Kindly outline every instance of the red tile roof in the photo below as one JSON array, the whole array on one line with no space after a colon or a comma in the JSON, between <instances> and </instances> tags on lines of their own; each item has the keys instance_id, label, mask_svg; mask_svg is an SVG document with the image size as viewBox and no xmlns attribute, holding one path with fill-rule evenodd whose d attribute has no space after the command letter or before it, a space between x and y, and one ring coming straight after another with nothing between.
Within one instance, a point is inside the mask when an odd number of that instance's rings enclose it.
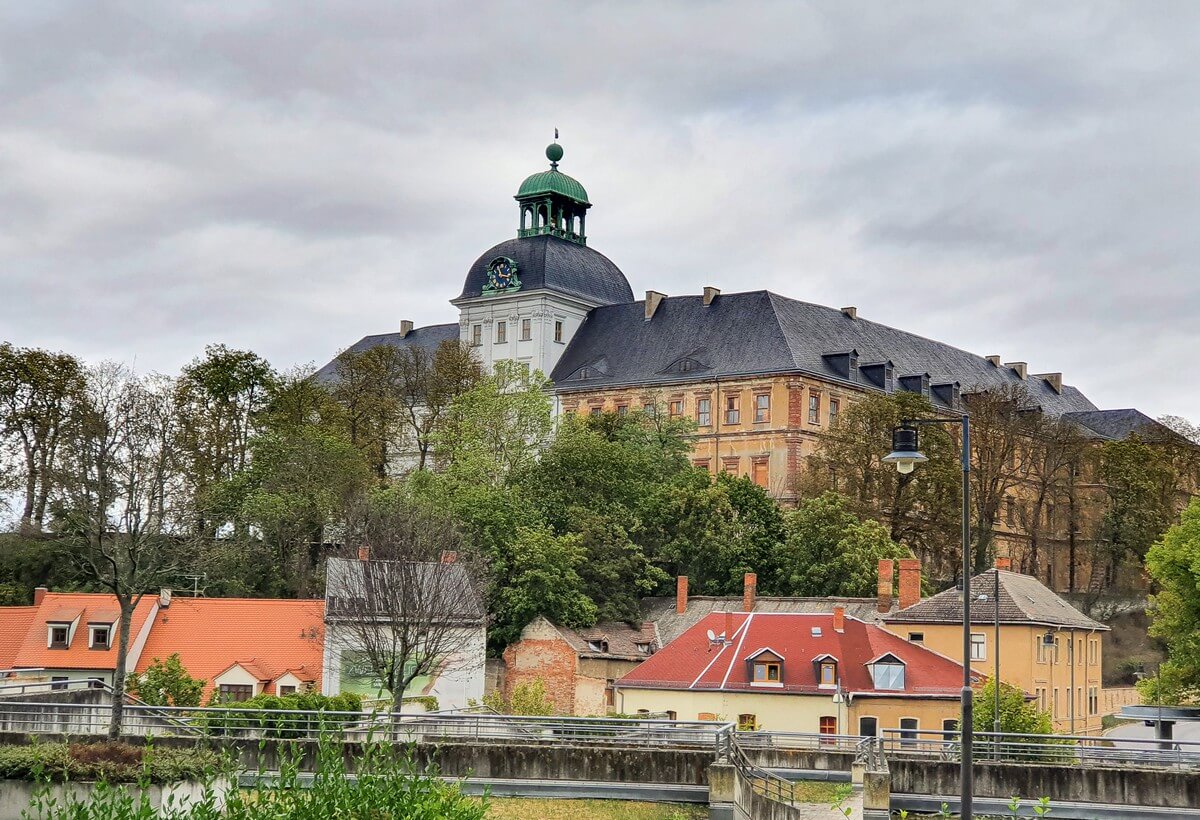
<instances>
[{"instance_id":1,"label":"red tile roof","mask_svg":"<svg viewBox=\"0 0 1200 820\"><path fill-rule=\"evenodd\" d=\"M0 670L13 669L16 665L15 660L29 630L30 625L38 610L38 606L22 606L18 607L0 607Z\"/></svg>"},{"instance_id":2,"label":"red tile roof","mask_svg":"<svg viewBox=\"0 0 1200 820\"><path fill-rule=\"evenodd\" d=\"M717 612L707 616L617 682L620 687L804 693L829 693L818 686L818 670L814 661L826 654L838 661L838 675L843 691L863 695L958 697L962 686L962 666L950 659L879 628L847 616L843 633L834 631L832 614L752 613L733 613L730 642L710 642L706 634L710 630L719 636L725 629L727 615ZM905 664L905 691L876 690L867 664L886 654L893 654ZM783 659L783 686L751 686L751 668L747 660L767 648Z\"/></svg>"},{"instance_id":3,"label":"red tile roof","mask_svg":"<svg viewBox=\"0 0 1200 820\"><path fill-rule=\"evenodd\" d=\"M168 608L160 610L135 670L140 673L154 661L178 653L183 666L192 676L206 680L204 699L211 693L213 679L238 662L261 680L274 681L286 671L304 667L319 690L321 678L325 604L320 600L190 598L175 597Z\"/></svg>"},{"instance_id":4,"label":"red tile roof","mask_svg":"<svg viewBox=\"0 0 1200 820\"><path fill-rule=\"evenodd\" d=\"M36 611L22 634L22 640L11 665L28 668L95 670L110 670L115 668L118 642L118 634L115 626L110 639L110 649L89 649L88 623L117 622L110 614L119 610L115 597L109 594L47 592L38 606L30 608ZM68 623L79 619L69 646L65 648L48 648L47 624L52 623ZM131 624L131 647L158 601L157 595L145 595L135 608Z\"/></svg>"}]
</instances>

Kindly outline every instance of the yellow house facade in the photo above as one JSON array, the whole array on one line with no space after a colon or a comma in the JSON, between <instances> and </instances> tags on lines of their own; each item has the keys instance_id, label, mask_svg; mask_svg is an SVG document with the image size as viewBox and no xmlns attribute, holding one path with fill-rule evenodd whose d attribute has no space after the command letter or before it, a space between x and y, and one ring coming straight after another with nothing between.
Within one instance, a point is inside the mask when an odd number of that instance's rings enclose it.
<instances>
[{"instance_id":1,"label":"yellow house facade","mask_svg":"<svg viewBox=\"0 0 1200 820\"><path fill-rule=\"evenodd\" d=\"M1051 718L1055 732L1070 734L1099 734L1101 730L1103 691L1101 676L1103 644L1102 635L1110 628L1080 613L1035 578L1002 569L993 569L972 578L971 669L989 677L995 674L998 653L1000 679L1025 691ZM901 638L954 658L963 656L962 604L959 591L951 589L883 617L884 626ZM999 591L999 635L996 624L997 587Z\"/></svg>"}]
</instances>

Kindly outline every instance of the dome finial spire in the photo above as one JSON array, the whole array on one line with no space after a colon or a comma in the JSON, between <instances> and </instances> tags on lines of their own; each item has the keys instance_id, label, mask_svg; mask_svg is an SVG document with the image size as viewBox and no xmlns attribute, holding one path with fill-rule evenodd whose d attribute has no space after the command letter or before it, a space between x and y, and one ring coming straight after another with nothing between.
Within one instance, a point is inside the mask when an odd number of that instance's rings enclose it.
<instances>
[{"instance_id":1,"label":"dome finial spire","mask_svg":"<svg viewBox=\"0 0 1200 820\"><path fill-rule=\"evenodd\" d=\"M563 149L557 142L559 135L559 131L556 126L554 129L554 142L546 148L546 156L551 162L551 170L557 170L558 162L563 157Z\"/></svg>"}]
</instances>

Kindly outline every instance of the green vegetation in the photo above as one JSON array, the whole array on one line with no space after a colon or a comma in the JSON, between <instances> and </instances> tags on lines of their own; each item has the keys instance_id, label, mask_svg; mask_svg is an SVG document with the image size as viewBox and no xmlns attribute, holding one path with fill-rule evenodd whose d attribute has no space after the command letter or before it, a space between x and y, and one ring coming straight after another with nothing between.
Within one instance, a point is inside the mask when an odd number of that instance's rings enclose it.
<instances>
[{"instance_id":1,"label":"green vegetation","mask_svg":"<svg viewBox=\"0 0 1200 820\"><path fill-rule=\"evenodd\" d=\"M554 709L546 694L544 683L540 678L530 682L520 684L514 688L511 700L505 700L499 691L484 696L484 704L499 714L539 716L554 714Z\"/></svg>"},{"instance_id":2,"label":"green vegetation","mask_svg":"<svg viewBox=\"0 0 1200 820\"><path fill-rule=\"evenodd\" d=\"M239 702L225 703L213 702L209 705L225 712L208 712L203 715L204 726L209 733L218 734L242 728L262 729L262 737L279 738L297 738L307 736L322 729L335 730L340 723L361 721L362 699L359 694L349 693L327 696L313 692L280 696L264 694ZM302 718L297 712L353 713L351 715L333 714Z\"/></svg>"},{"instance_id":3,"label":"green vegetation","mask_svg":"<svg viewBox=\"0 0 1200 820\"><path fill-rule=\"evenodd\" d=\"M1152 600L1151 634L1164 642L1168 649L1168 658L1159 668L1157 676L1140 681L1137 685L1144 702L1171 705L1200 703L1200 497L1194 498L1182 514L1179 523L1172 526L1161 539L1150 548L1147 557L1147 569L1159 590Z\"/></svg>"},{"instance_id":4,"label":"green vegetation","mask_svg":"<svg viewBox=\"0 0 1200 820\"><path fill-rule=\"evenodd\" d=\"M186 749L145 747L123 743L96 742L92 743L41 743L0 746L0 779L61 781L104 781L110 783L131 783L144 780L155 784L210 777L220 769L221 759L216 753L201 747Z\"/></svg>"},{"instance_id":5,"label":"green vegetation","mask_svg":"<svg viewBox=\"0 0 1200 820\"><path fill-rule=\"evenodd\" d=\"M206 681L192 678L182 666L179 655L175 653L164 660L155 658L149 667L139 676L130 676L127 683L127 691L149 705L191 707L199 706Z\"/></svg>"},{"instance_id":6,"label":"green vegetation","mask_svg":"<svg viewBox=\"0 0 1200 820\"><path fill-rule=\"evenodd\" d=\"M605 820L702 820L708 817L708 807L657 803L578 799L551 799L495 798L490 801L489 820Z\"/></svg>"},{"instance_id":7,"label":"green vegetation","mask_svg":"<svg viewBox=\"0 0 1200 820\"><path fill-rule=\"evenodd\" d=\"M1068 748L1074 744L1069 741L1052 741L1048 739L1020 737L1023 735L1052 735L1053 731L1050 713L1037 709L1036 704L1027 700L1023 691L1017 687L1000 682L1000 720L1001 742L1007 745L998 753L1001 759L1065 763L1074 761L1074 752ZM995 682L989 679L974 695L974 732L994 732L995 698ZM995 758L997 754L989 740L976 740L979 759ZM1038 744L1039 748L1025 752L1015 751L1011 744ZM1065 748L1048 750L1043 747L1051 743Z\"/></svg>"}]
</instances>

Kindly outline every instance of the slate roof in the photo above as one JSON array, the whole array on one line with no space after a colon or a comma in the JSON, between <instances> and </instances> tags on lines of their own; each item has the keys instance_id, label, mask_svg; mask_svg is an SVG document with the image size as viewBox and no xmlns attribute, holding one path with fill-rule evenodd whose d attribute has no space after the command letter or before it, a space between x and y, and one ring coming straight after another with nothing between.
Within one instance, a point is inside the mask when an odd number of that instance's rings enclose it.
<instances>
[{"instance_id":1,"label":"slate roof","mask_svg":"<svg viewBox=\"0 0 1200 820\"><path fill-rule=\"evenodd\" d=\"M318 692L321 679L324 626L324 600L221 598L186 598L175 596L168 607L160 608L135 668L140 675L155 661L178 653L183 667L194 677L206 681L202 702L206 702L213 688L213 679L238 662L260 680L275 680L287 670L301 665L311 671Z\"/></svg>"},{"instance_id":2,"label":"slate roof","mask_svg":"<svg viewBox=\"0 0 1200 820\"><path fill-rule=\"evenodd\" d=\"M928 374L930 384L959 382L963 391L1022 384L1049 415L1097 409L1074 387L1064 386L1060 395L1045 380L1031 376L1025 382L1010 368L992 365L985 357L862 318L851 318L839 310L790 299L764 290L720 295L705 307L701 295L664 298L650 321L644 319L644 301L595 307L568 345L551 376L558 391L591 390L601 387L663 384L682 380L676 367L682 359L692 359L688 380L796 372L876 390L861 370L868 364L891 361L895 386L902 376ZM856 351L859 370L845 378L828 355ZM586 365L589 377L579 378Z\"/></svg>"},{"instance_id":3,"label":"slate roof","mask_svg":"<svg viewBox=\"0 0 1200 820\"><path fill-rule=\"evenodd\" d=\"M625 276L616 265L603 255L589 247L548 235L540 235L507 240L485 251L470 267L459 299L480 297L487 280L487 266L497 257L508 257L517 263L517 275L521 283L520 294L542 289L577 297L594 304L603 305L633 302L633 293Z\"/></svg>"},{"instance_id":4,"label":"slate roof","mask_svg":"<svg viewBox=\"0 0 1200 820\"><path fill-rule=\"evenodd\" d=\"M843 632L835 632L833 614L753 613L732 613L732 631L726 644L716 646L706 638L709 630L719 635L725 630L726 614L710 613L617 682L617 686L635 688L713 690L741 692L819 694L828 696L832 690L819 688L815 660L828 654L837 660L839 681L844 691L860 696L911 696L957 698L961 689L962 667L954 661L924 647L909 642L873 624L846 616ZM867 664L885 654L894 655L905 664L905 690L875 690ZM782 687L751 686L748 659L767 648L783 659Z\"/></svg>"},{"instance_id":5,"label":"slate roof","mask_svg":"<svg viewBox=\"0 0 1200 820\"><path fill-rule=\"evenodd\" d=\"M640 602L644 619L653 624L663 645L668 644L713 612L742 611L743 596L689 596L685 613L676 613L676 597L644 597ZM813 614L828 614L834 605L844 606L847 615L869 623L881 622L883 615L878 612L877 598L803 597L760 596L755 599L754 611L768 613Z\"/></svg>"},{"instance_id":6,"label":"slate roof","mask_svg":"<svg viewBox=\"0 0 1200 820\"><path fill-rule=\"evenodd\" d=\"M1063 418L1084 428L1084 432L1104 439L1115 440L1122 440L1135 433L1144 438L1170 438L1178 435L1173 431L1136 409L1127 408L1123 409L1085 411L1064 414Z\"/></svg>"},{"instance_id":7,"label":"slate roof","mask_svg":"<svg viewBox=\"0 0 1200 820\"><path fill-rule=\"evenodd\" d=\"M385 344L389 344L399 348L416 346L423 348L432 354L442 342L459 339L459 327L456 322L415 328L405 336L398 332L366 336L347 349L355 353ZM318 370L314 377L318 382L327 383L337 382L337 362L336 357Z\"/></svg>"},{"instance_id":8,"label":"slate roof","mask_svg":"<svg viewBox=\"0 0 1200 820\"><path fill-rule=\"evenodd\" d=\"M997 573L1000 581L999 607L1001 624L1027 624L1054 627L1089 629L1108 631L1109 627L1092 619L1080 612L1034 577L1008 571L992 569L971 578L972 603L971 612L971 623L989 624L994 622L996 613L995 588ZM949 589L902 610L891 613L883 619L888 623L962 623L962 607L957 589ZM988 600L978 600L986 594Z\"/></svg>"}]
</instances>

